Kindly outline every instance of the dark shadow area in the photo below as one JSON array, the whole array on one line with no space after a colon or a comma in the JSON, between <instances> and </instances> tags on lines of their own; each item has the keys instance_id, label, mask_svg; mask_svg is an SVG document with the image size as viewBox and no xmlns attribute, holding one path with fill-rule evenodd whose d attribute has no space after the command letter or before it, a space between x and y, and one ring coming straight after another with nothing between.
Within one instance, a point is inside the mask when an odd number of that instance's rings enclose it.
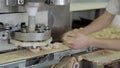
<instances>
[{"instance_id":1,"label":"dark shadow area","mask_svg":"<svg viewBox=\"0 0 120 68\"><path fill-rule=\"evenodd\" d=\"M87 26L88 25L93 21L88 19L82 18L79 19L81 20L73 20L72 23L72 29L83 27Z\"/></svg>"}]
</instances>

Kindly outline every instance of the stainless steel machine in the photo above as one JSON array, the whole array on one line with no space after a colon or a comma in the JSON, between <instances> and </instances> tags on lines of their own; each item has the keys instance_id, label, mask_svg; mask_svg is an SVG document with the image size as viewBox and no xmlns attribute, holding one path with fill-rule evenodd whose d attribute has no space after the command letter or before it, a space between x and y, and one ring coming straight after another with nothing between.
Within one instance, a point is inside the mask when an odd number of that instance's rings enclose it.
<instances>
[{"instance_id":1,"label":"stainless steel machine","mask_svg":"<svg viewBox=\"0 0 120 68\"><path fill-rule=\"evenodd\" d=\"M26 47L28 46L32 46L36 47L44 44L45 46L47 41L48 45L51 41L55 42L56 41L61 41L62 36L63 34L71 29L70 16L70 12L69 8L70 2L69 0L0 0L0 11L1 17L0 21L1 23L1 27L4 32L4 33L2 32L1 36L1 40L8 40L8 42L9 42L18 46ZM34 41L34 45L33 45L29 43L33 43ZM6 37L4 39L2 37ZM4 19L2 17L3 15ZM40 21L43 20L45 21ZM40 20L39 18L40 16ZM3 34L5 33L5 35ZM43 13L45 14L42 14ZM26 43L28 44L25 44ZM31 45L28 45L29 44Z\"/></svg>"},{"instance_id":2,"label":"stainless steel machine","mask_svg":"<svg viewBox=\"0 0 120 68\"><path fill-rule=\"evenodd\" d=\"M8 32L6 34L9 34L6 36L5 34L4 36L9 41L14 44L18 46L20 44L16 44L16 42L20 43L21 45L19 46L27 47L20 42L22 42L24 41L29 43L34 42L36 45L37 47L38 41L45 41L46 43L46 39L50 44L50 40L51 42L53 37L53 41L61 41L62 35L69 30L70 30L71 26L70 19L70 14L69 7L70 3L69 0L0 0L1 5L0 8L0 12L2 15L3 16L9 14L16 14L14 15L18 16L22 13L27 14L26 17L28 17L28 19L24 21L21 21L21 18L16 18L14 23L10 21L9 20L15 20L10 17L11 19L8 20L8 21L2 21L5 19L1 19L2 28L6 30L6 26ZM41 12L42 10L42 12L47 11L46 16L46 22L41 22L40 20L36 22L36 16L37 12ZM24 15L20 17L25 17L25 15ZM33 45L27 45L29 46L33 46ZM41 15L38 16L38 17L39 18ZM2 34L1 37L3 37L3 36ZM7 27L6 25L7 23Z\"/></svg>"},{"instance_id":3,"label":"stainless steel machine","mask_svg":"<svg viewBox=\"0 0 120 68\"><path fill-rule=\"evenodd\" d=\"M63 34L71 29L70 14L70 9L69 11L70 5L70 1L68 0L0 0L0 53L8 52L12 50L18 50L18 47L27 47L36 48L40 46L47 46L52 42L61 42L61 39ZM3 68L7 66L7 68L16 68L16 67L16 63L18 65L17 67L20 68L42 68L49 65L58 63L59 62L61 57L68 55L74 54L80 52L86 51L88 49L84 48L86 49L76 50L71 50L65 51L58 53L49 54L37 57L36 59L32 57L34 59L25 59L25 61L22 60L5 64L0 64L0 68L2 67ZM30 65L35 64L32 62L37 62L39 59L39 63L37 65L33 66ZM52 60L48 60L51 56L53 57ZM26 60L28 61L27 65L25 64ZM28 66L30 67L25 67L25 65ZM41 62L40 60L41 58Z\"/></svg>"}]
</instances>

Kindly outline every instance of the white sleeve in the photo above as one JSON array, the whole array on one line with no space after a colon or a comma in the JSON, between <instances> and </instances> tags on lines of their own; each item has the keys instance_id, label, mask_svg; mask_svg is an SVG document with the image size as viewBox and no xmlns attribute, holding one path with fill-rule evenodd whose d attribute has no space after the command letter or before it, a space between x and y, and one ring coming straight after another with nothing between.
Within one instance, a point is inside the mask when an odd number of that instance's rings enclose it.
<instances>
[{"instance_id":1,"label":"white sleeve","mask_svg":"<svg viewBox=\"0 0 120 68\"><path fill-rule=\"evenodd\" d=\"M110 13L114 15L120 14L120 0L110 0L110 1L107 6L106 10Z\"/></svg>"}]
</instances>

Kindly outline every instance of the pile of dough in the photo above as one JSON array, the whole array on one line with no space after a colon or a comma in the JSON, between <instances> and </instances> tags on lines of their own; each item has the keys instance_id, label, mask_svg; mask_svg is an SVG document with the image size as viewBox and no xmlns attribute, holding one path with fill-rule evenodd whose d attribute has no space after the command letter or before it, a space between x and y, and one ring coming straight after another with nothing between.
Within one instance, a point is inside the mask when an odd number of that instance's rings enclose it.
<instances>
[{"instance_id":1,"label":"pile of dough","mask_svg":"<svg viewBox=\"0 0 120 68\"><path fill-rule=\"evenodd\" d=\"M40 52L42 50L47 50L56 49L60 48L63 44L58 42L54 42L56 43L50 44L47 46L40 46L34 49L30 48L28 48L31 52L36 53Z\"/></svg>"},{"instance_id":2,"label":"pile of dough","mask_svg":"<svg viewBox=\"0 0 120 68\"><path fill-rule=\"evenodd\" d=\"M116 27L118 28L114 27L108 27L104 29L94 33L88 36L95 38L102 39L109 39L107 38L112 39L120 39L120 28Z\"/></svg>"},{"instance_id":3,"label":"pile of dough","mask_svg":"<svg viewBox=\"0 0 120 68\"><path fill-rule=\"evenodd\" d=\"M65 45L67 40L68 43L68 41L72 41L76 38L72 36L71 37L70 32L72 34L73 33L80 32L80 30L84 29L82 28L78 29L75 29L67 33L70 33L65 36L64 35L62 39L64 42Z\"/></svg>"},{"instance_id":4,"label":"pile of dough","mask_svg":"<svg viewBox=\"0 0 120 68\"><path fill-rule=\"evenodd\" d=\"M56 42L52 44L51 44L46 47L41 47L42 50L46 50L55 49L61 48L59 47L64 44L57 42Z\"/></svg>"},{"instance_id":5,"label":"pile of dough","mask_svg":"<svg viewBox=\"0 0 120 68\"><path fill-rule=\"evenodd\" d=\"M64 45L61 43L57 42L52 44L51 44L47 46L40 46L34 49L29 48L30 51L34 53L37 53L41 51L42 50L46 50L57 49L61 47L61 45Z\"/></svg>"}]
</instances>

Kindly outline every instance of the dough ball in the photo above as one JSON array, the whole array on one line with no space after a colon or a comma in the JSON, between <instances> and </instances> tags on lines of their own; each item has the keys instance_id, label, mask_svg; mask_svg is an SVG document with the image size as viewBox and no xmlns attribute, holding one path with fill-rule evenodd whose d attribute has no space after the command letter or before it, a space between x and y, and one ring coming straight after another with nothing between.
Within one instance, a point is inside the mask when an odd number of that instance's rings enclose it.
<instances>
[{"instance_id":1,"label":"dough ball","mask_svg":"<svg viewBox=\"0 0 120 68\"><path fill-rule=\"evenodd\" d=\"M28 47L30 48L28 48L31 52L36 53L40 52L40 47L34 48L35 49Z\"/></svg>"},{"instance_id":2,"label":"dough ball","mask_svg":"<svg viewBox=\"0 0 120 68\"><path fill-rule=\"evenodd\" d=\"M52 48L53 49L57 49L61 47L61 45L64 45L61 43L58 42L54 43L50 45Z\"/></svg>"},{"instance_id":3,"label":"dough ball","mask_svg":"<svg viewBox=\"0 0 120 68\"><path fill-rule=\"evenodd\" d=\"M41 49L44 50L49 50L53 48L51 46L47 46L46 48L46 46L42 46Z\"/></svg>"}]
</instances>

